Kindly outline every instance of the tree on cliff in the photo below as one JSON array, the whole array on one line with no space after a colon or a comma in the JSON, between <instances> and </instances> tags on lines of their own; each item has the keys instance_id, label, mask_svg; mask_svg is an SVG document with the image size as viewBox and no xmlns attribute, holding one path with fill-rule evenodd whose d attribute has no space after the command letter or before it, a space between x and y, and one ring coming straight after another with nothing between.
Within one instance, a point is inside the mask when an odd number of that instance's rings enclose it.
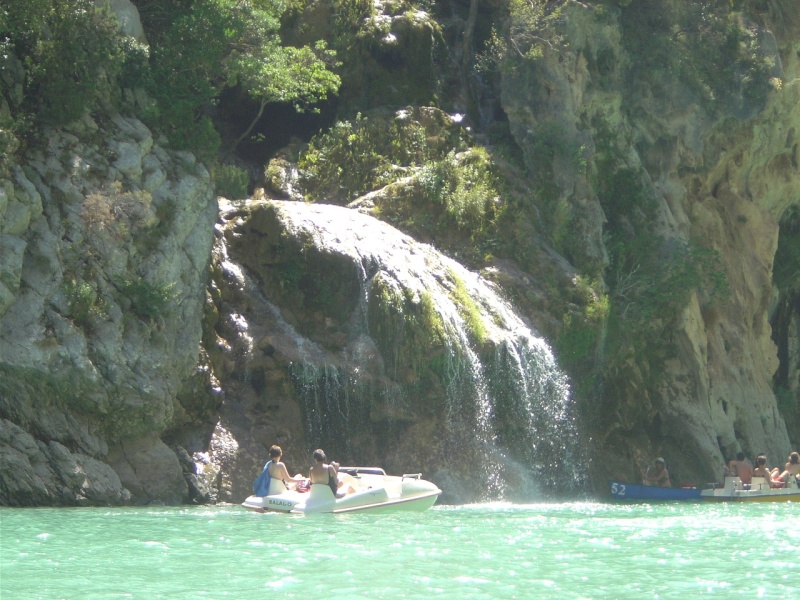
<instances>
[{"instance_id":1,"label":"tree on cliff","mask_svg":"<svg viewBox=\"0 0 800 600\"><path fill-rule=\"evenodd\" d=\"M227 0L202 0L190 4L177 0L164 3L140 3L147 34L157 40L153 50L151 92L159 101L158 123L168 132L171 142L178 147L190 149L205 157L212 157L220 143L208 112L224 88L239 86L261 105L255 119L237 141L247 136L268 102L315 103L337 90L340 78L330 70L334 56L321 41L313 47L287 47L282 45L279 33L281 15L285 8L281 3L268 0L237 1Z\"/></svg>"},{"instance_id":2,"label":"tree on cliff","mask_svg":"<svg viewBox=\"0 0 800 600\"><path fill-rule=\"evenodd\" d=\"M109 84L118 73L123 63L124 50L116 31L116 23L106 11L97 9L92 0L4 0L0 13L0 65L3 76L0 80L0 91L7 113L4 117L11 129L24 130L35 124L62 125L78 118L102 96L108 94Z\"/></svg>"},{"instance_id":3,"label":"tree on cliff","mask_svg":"<svg viewBox=\"0 0 800 600\"><path fill-rule=\"evenodd\" d=\"M270 102L315 103L338 89L339 77L331 71L333 56L322 43L297 48L281 45L280 18L286 7L278 0L142 0L137 2L149 42L149 48L119 34L114 17L102 6L98 7L93 0L4 0L0 9L0 129L35 141L34 131L41 125L65 125L102 101L136 113L150 125L165 132L175 148L191 150L206 160L214 160L220 139L209 114L223 89L238 86L263 106ZM146 108L136 104L125 106L120 88L145 88L156 103ZM0 167L18 147L13 138L0 135Z\"/></svg>"}]
</instances>

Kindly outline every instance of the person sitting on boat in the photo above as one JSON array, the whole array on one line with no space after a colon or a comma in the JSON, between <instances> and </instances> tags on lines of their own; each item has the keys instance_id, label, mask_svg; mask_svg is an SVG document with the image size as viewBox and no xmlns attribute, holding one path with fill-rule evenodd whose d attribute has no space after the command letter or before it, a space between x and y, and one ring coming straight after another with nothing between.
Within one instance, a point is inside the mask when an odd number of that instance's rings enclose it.
<instances>
[{"instance_id":1,"label":"person sitting on boat","mask_svg":"<svg viewBox=\"0 0 800 600\"><path fill-rule=\"evenodd\" d=\"M785 483L789 483L789 478L792 476L800 478L800 454L795 451L789 455L788 460L784 467L784 471L780 474L778 478Z\"/></svg>"},{"instance_id":2,"label":"person sitting on boat","mask_svg":"<svg viewBox=\"0 0 800 600\"><path fill-rule=\"evenodd\" d=\"M745 453L741 451L736 454L736 460L728 462L728 476L739 477L743 484L749 485L751 483L753 472L751 464L746 458Z\"/></svg>"},{"instance_id":3,"label":"person sitting on boat","mask_svg":"<svg viewBox=\"0 0 800 600\"><path fill-rule=\"evenodd\" d=\"M768 467L766 455L760 454L756 457L755 466L752 471L752 477L763 477L771 487L774 482L772 473Z\"/></svg>"},{"instance_id":4,"label":"person sitting on boat","mask_svg":"<svg viewBox=\"0 0 800 600\"><path fill-rule=\"evenodd\" d=\"M287 489L296 489L297 485L305 482L305 478L300 474L291 477L285 465L281 460L282 454L282 449L276 445L272 445L269 450L270 460L265 464L264 468L267 472L270 478L279 480L283 482Z\"/></svg>"},{"instance_id":5,"label":"person sitting on boat","mask_svg":"<svg viewBox=\"0 0 800 600\"><path fill-rule=\"evenodd\" d=\"M644 477L644 481L645 485L664 487L671 487L671 484L668 471L666 467L665 459L658 457L654 462L647 470Z\"/></svg>"},{"instance_id":6,"label":"person sitting on boat","mask_svg":"<svg viewBox=\"0 0 800 600\"><path fill-rule=\"evenodd\" d=\"M765 467L770 474L771 478L774 483L779 483L779 476L782 470L778 467L770 468L768 463L768 459L766 454L762 452L757 455L756 462L763 456L765 463Z\"/></svg>"},{"instance_id":7,"label":"person sitting on boat","mask_svg":"<svg viewBox=\"0 0 800 600\"><path fill-rule=\"evenodd\" d=\"M318 449L314 451L313 456L315 463L310 469L309 478L312 485L328 485L336 498L344 497L345 492L339 492L339 487L343 484L338 480L337 463L326 464L327 459L323 449Z\"/></svg>"}]
</instances>

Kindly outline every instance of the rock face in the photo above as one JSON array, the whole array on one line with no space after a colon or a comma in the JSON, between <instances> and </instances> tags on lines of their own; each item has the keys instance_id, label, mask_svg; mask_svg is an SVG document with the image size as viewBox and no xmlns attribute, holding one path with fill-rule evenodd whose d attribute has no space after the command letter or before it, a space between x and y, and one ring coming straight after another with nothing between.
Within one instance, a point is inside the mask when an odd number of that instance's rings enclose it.
<instances>
[{"instance_id":1,"label":"rock face","mask_svg":"<svg viewBox=\"0 0 800 600\"><path fill-rule=\"evenodd\" d=\"M678 481L716 481L724 462L741 449L751 456L765 451L773 464L781 463L790 450L790 439L774 394L773 381L779 362L769 320L777 292L771 280L781 219L800 202L797 135L800 119L798 43L800 21L790 2L768 2L760 25L741 16L744 41L758 47L753 64L762 64L761 82L773 86L759 95L748 87L720 87L714 99L705 98L688 79L672 79L664 66L648 62L661 34L657 29L648 30L650 3L604 11L582 3L568 3L556 28L559 47L543 44L541 56L503 78L503 104L529 167L550 174L553 200L568 217L577 247L566 251L583 271L604 270L609 262L604 236L614 229L613 201L625 190L617 185L613 198L594 182L624 170L640 178L642 194L655 202L653 235L686 243L696 239L719 254L730 292L727 298L712 302L696 293L660 343L668 352L660 358L640 354L611 374L600 399L604 413L614 415L598 432L598 468L617 478L638 478L637 470L656 455L668 456ZM558 151L548 154L540 151L549 131L559 131L561 143L582 150L587 166L584 171ZM651 36L648 45L635 44L637 35ZM788 380L797 381L796 367Z\"/></svg>"},{"instance_id":2,"label":"rock face","mask_svg":"<svg viewBox=\"0 0 800 600\"><path fill-rule=\"evenodd\" d=\"M598 492L609 478L635 480L653 456L667 457L674 483L716 481L724 460L739 451L768 453L772 465L800 444L800 309L796 274L779 274L778 258L800 232L800 16L793 0L738 3L743 12L730 15L723 3L612 0L589 2L503 3L454 4L446 23L392 2L376 2L348 56L340 103L378 123L378 111L422 127L395 127L397 138L347 131L341 140L368 140L355 156L367 163L381 153L380 187L342 188L356 161L333 165L317 200L351 209L266 201L225 204L220 217L207 171L188 153L170 151L136 118L103 114L46 133L35 151L0 179L0 505L56 505L243 500L272 443L283 445L290 470L305 472L311 450L321 445L335 459L422 471L440 484L452 502L501 497L527 499L552 488L557 475L579 486L586 463ZM425 161L458 169L460 158L507 164L508 178L492 205L512 216L478 243L476 230L443 227L422 192L438 182L420 165L395 159L416 148ZM492 80L471 70L472 53L491 35L484 23L493 16L512 42ZM267 172L274 190L296 201L311 192L293 146ZM331 34L331 6L310 3L292 34L300 41ZM126 34L145 40L132 2L111 2ZM559 344L560 367L529 321ZM507 125L509 159L489 140ZM435 249L484 268L480 276ZM577 437L579 425L594 460L590 464ZM413 238L361 213L394 223Z\"/></svg>"},{"instance_id":3,"label":"rock face","mask_svg":"<svg viewBox=\"0 0 800 600\"><path fill-rule=\"evenodd\" d=\"M146 38L138 10L129 0L95 0L95 5L106 7L113 13L119 22L120 30L123 34L131 37L138 42L145 44L147 43Z\"/></svg>"},{"instance_id":4,"label":"rock face","mask_svg":"<svg viewBox=\"0 0 800 600\"><path fill-rule=\"evenodd\" d=\"M101 128L88 116L65 131L49 131L42 149L0 183L0 439L0 504L110 504L156 500L175 503L187 500L187 488L177 456L158 437L165 429L180 422L182 412L177 397L197 365L205 287L216 207L207 170L188 153L169 152L154 141L149 130L137 119L115 115Z\"/></svg>"}]
</instances>

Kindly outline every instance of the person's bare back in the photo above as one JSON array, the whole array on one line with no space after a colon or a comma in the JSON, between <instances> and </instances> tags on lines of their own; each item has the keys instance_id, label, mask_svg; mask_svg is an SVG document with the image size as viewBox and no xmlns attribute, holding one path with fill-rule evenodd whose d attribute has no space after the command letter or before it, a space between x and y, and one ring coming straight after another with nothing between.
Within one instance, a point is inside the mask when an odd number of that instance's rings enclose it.
<instances>
[{"instance_id":1,"label":"person's bare back","mask_svg":"<svg viewBox=\"0 0 800 600\"><path fill-rule=\"evenodd\" d=\"M729 463L729 469L732 475L737 476L741 479L742 483L748 485L752 482L753 469L749 461L747 461L743 452L739 452L737 455L736 460Z\"/></svg>"}]
</instances>

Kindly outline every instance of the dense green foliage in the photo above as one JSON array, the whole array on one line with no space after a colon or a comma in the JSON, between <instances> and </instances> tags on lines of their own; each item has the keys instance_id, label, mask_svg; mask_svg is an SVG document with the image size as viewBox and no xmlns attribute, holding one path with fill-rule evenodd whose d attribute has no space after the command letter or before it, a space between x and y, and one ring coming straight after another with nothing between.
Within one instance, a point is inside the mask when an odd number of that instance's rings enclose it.
<instances>
[{"instance_id":1,"label":"dense green foliage","mask_svg":"<svg viewBox=\"0 0 800 600\"><path fill-rule=\"evenodd\" d=\"M774 263L774 271L773 275L775 283L782 292L792 292L800 289L800 209L796 208L789 210L782 219L779 238Z\"/></svg>"},{"instance_id":2,"label":"dense green foliage","mask_svg":"<svg viewBox=\"0 0 800 600\"><path fill-rule=\"evenodd\" d=\"M722 2L707 0L696 2L645 0L633 3L622 12L622 22L627 31L626 39L629 52L638 58L632 65L632 83L665 89L674 84L690 88L704 103L708 110L715 112L725 110L749 112L762 105L769 87L770 73L775 66L774 59L763 46L764 40L748 22L741 10L745 3L740 1Z\"/></svg>"},{"instance_id":3,"label":"dense green foliage","mask_svg":"<svg viewBox=\"0 0 800 600\"><path fill-rule=\"evenodd\" d=\"M451 148L466 149L467 145L460 128L447 125L444 115L436 111L436 123L426 122L426 116L415 110L402 110L395 113L380 111L366 115L357 115L353 120L337 122L330 130L314 137L300 158L299 164L303 185L308 199L345 204L369 191L374 190L411 173L422 165L444 159Z\"/></svg>"},{"instance_id":4,"label":"dense green foliage","mask_svg":"<svg viewBox=\"0 0 800 600\"><path fill-rule=\"evenodd\" d=\"M117 80L123 69L131 46L116 33L116 22L106 11L96 8L92 0L5 0L0 7L0 134L0 176L6 172L18 153L36 141L39 128L43 126L62 126L76 119L102 101L113 101L118 94Z\"/></svg>"},{"instance_id":5,"label":"dense green foliage","mask_svg":"<svg viewBox=\"0 0 800 600\"><path fill-rule=\"evenodd\" d=\"M457 227L476 232L483 231L488 221L492 221L499 211L500 202L497 179L490 157L484 148L475 147L460 153L451 150L443 159L423 166L418 178L429 202L441 205L452 223Z\"/></svg>"},{"instance_id":6,"label":"dense green foliage","mask_svg":"<svg viewBox=\"0 0 800 600\"><path fill-rule=\"evenodd\" d=\"M4 70L13 75L2 79L2 95L9 112L1 124L0 151L6 163L18 146L8 132L32 142L40 125L66 125L104 100L124 109L119 89L126 87L146 89L154 101L149 107L135 109L151 126L167 134L174 148L191 150L206 161L214 161L221 138L209 114L224 88L238 87L263 105L269 102L315 103L337 90L340 78L332 72L333 56L321 42L313 46L288 47L281 44L279 19L285 8L281 3L267 0L234 1L230 0L167 0L159 2L145 0L138 2L150 49L118 34L116 20L105 9L96 7L92 0L6 0L0 14L0 47Z\"/></svg>"},{"instance_id":7,"label":"dense green foliage","mask_svg":"<svg viewBox=\"0 0 800 600\"><path fill-rule=\"evenodd\" d=\"M209 115L209 110L224 88L238 86L263 106L269 102L315 103L338 89L339 79L329 68L333 65L333 56L321 41L313 47L287 47L282 45L280 37L280 17L285 8L281 3L258 0L247 2L234 2L227 0L203 0L189 4L174 0L160 5L147 5L142 12L146 23L149 19L159 43L155 45L152 62L152 94L159 101L155 123L169 133L171 141L176 147L190 149L206 158L213 156L219 144L219 137Z\"/></svg>"},{"instance_id":8,"label":"dense green foliage","mask_svg":"<svg viewBox=\"0 0 800 600\"><path fill-rule=\"evenodd\" d=\"M215 166L212 171L212 176L215 186L215 193L220 196L230 199L241 199L248 196L249 175L247 171L234 165L221 164Z\"/></svg>"},{"instance_id":9,"label":"dense green foliage","mask_svg":"<svg viewBox=\"0 0 800 600\"><path fill-rule=\"evenodd\" d=\"M342 58L348 60L355 56L358 50L358 46L365 37L365 26L370 17L375 14L375 7L372 0L329 0L323 3L313 0L289 0L287 9L282 18L286 28L296 31L297 37L308 37L311 33L307 30L320 20L314 13L319 10L319 15L327 19L325 25L330 27L331 35L331 44Z\"/></svg>"},{"instance_id":10,"label":"dense green foliage","mask_svg":"<svg viewBox=\"0 0 800 600\"><path fill-rule=\"evenodd\" d=\"M0 33L3 67L10 73L17 72L16 61L20 61L24 73L21 94L14 88L17 82L10 78L3 77L3 95L16 125L37 124L63 125L81 116L84 110L103 96L108 97L113 91L112 83L120 71L124 60L125 48L116 31L116 22L106 11L95 8L93 0L5 0L0 19Z\"/></svg>"}]
</instances>

